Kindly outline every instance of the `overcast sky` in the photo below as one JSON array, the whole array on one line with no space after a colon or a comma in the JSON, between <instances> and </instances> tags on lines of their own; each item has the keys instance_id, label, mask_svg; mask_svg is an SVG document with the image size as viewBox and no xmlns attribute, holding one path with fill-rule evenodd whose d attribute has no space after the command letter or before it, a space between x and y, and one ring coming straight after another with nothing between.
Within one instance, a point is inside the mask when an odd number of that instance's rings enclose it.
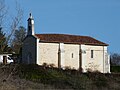
<instances>
[{"instance_id":1,"label":"overcast sky","mask_svg":"<svg viewBox=\"0 0 120 90\"><path fill-rule=\"evenodd\" d=\"M24 16L23 18L22 25L27 28L27 20L30 12L31 12L34 18L35 22L35 32L38 33L56 33L71 34L80 35L91 36L108 44L109 44L109 52L115 52L120 53L120 39L119 41L120 35L120 0L17 0L21 7L24 11ZM14 16L15 4L15 0L6 0L6 4L9 5L9 10Z\"/></svg>"}]
</instances>

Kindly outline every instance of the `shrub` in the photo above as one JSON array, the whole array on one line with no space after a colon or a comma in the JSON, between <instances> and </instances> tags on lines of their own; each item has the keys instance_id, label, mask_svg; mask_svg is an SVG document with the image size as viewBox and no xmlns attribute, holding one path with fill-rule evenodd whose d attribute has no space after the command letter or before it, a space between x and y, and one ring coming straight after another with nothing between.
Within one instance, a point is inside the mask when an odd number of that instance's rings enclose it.
<instances>
[{"instance_id":1,"label":"shrub","mask_svg":"<svg viewBox=\"0 0 120 90\"><path fill-rule=\"evenodd\" d=\"M71 68L72 67L68 66L63 67L66 69L64 70L71 70Z\"/></svg>"},{"instance_id":2,"label":"shrub","mask_svg":"<svg viewBox=\"0 0 120 90\"><path fill-rule=\"evenodd\" d=\"M50 66L46 63L43 63L42 66L44 67L48 67Z\"/></svg>"},{"instance_id":3,"label":"shrub","mask_svg":"<svg viewBox=\"0 0 120 90\"><path fill-rule=\"evenodd\" d=\"M115 72L116 73L120 72L120 66L111 66L110 69L111 67L111 72Z\"/></svg>"},{"instance_id":4,"label":"shrub","mask_svg":"<svg viewBox=\"0 0 120 90\"><path fill-rule=\"evenodd\" d=\"M55 66L55 64L49 64L50 69L51 68L54 68Z\"/></svg>"}]
</instances>

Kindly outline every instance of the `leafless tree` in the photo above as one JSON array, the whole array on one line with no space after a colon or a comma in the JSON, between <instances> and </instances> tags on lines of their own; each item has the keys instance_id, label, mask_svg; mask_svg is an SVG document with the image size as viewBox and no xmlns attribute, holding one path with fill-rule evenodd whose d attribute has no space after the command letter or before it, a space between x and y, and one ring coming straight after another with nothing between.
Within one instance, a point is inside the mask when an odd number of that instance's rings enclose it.
<instances>
[{"instance_id":1,"label":"leafless tree","mask_svg":"<svg viewBox=\"0 0 120 90\"><path fill-rule=\"evenodd\" d=\"M16 12L16 16L12 17L12 22L10 26L11 33L8 35L7 42L8 43L10 44L12 41L12 37L15 31L19 26L21 22L23 15L23 9L21 9L21 8L17 1L16 2L16 10L15 8Z\"/></svg>"},{"instance_id":2,"label":"leafless tree","mask_svg":"<svg viewBox=\"0 0 120 90\"><path fill-rule=\"evenodd\" d=\"M20 4L16 1L18 0L15 0L16 2L15 12L14 15L10 15L10 13L8 11L7 5L5 4L5 0L0 0L0 28L1 32L5 33L4 32L6 31L4 31L6 27L7 26L3 24L6 24L6 21L5 20L9 17L10 22L7 21L7 24L9 24L7 27L7 31L10 33L6 33L7 35L8 36L4 35L5 37L6 38L4 44L6 44L2 46L7 47L9 45L11 45L12 41L14 35L13 35L15 31L15 29L16 31L19 26L20 26L23 15L23 11L20 6ZM2 49L4 49L3 47ZM11 27L8 27L9 26Z\"/></svg>"},{"instance_id":3,"label":"leafless tree","mask_svg":"<svg viewBox=\"0 0 120 90\"><path fill-rule=\"evenodd\" d=\"M5 18L7 14L7 8L4 0L0 0L0 53L6 52L6 50L8 47L6 43L6 39L5 34L3 31L3 26Z\"/></svg>"},{"instance_id":4,"label":"leafless tree","mask_svg":"<svg viewBox=\"0 0 120 90\"><path fill-rule=\"evenodd\" d=\"M4 0L0 0L0 28L1 28L5 18L7 14L7 7Z\"/></svg>"},{"instance_id":5,"label":"leafless tree","mask_svg":"<svg viewBox=\"0 0 120 90\"><path fill-rule=\"evenodd\" d=\"M120 54L116 53L112 53L110 57L111 65L120 65Z\"/></svg>"}]
</instances>

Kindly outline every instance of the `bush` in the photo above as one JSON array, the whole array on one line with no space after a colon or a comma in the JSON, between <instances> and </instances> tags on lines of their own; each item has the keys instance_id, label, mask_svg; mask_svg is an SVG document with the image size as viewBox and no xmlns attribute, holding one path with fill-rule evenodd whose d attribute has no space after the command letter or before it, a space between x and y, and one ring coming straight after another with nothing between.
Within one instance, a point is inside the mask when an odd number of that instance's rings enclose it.
<instances>
[{"instance_id":1,"label":"bush","mask_svg":"<svg viewBox=\"0 0 120 90\"><path fill-rule=\"evenodd\" d=\"M111 84L109 83L114 80L113 79L113 77L115 82L120 82L120 80L118 80L118 78L120 74L118 75L114 74L116 75L110 74L103 74L97 71L85 73L84 74L79 72L79 71L73 69L69 69L68 66L65 70L52 67L55 65L51 65L51 67L45 67L49 65L45 64L42 66L34 65L30 64L32 65L19 65L19 69L18 67L19 72L18 75L20 75L21 78L27 78L25 79L30 80L35 82L39 82L44 84L48 84L54 86L55 88L64 89L70 89L68 88L80 90L82 89L83 90L93 90L93 86L94 87L98 89L101 88L99 89L105 88L109 88Z\"/></svg>"},{"instance_id":2,"label":"bush","mask_svg":"<svg viewBox=\"0 0 120 90\"><path fill-rule=\"evenodd\" d=\"M111 66L110 69L111 67L111 72L115 72L116 73L120 72L120 66Z\"/></svg>"}]
</instances>

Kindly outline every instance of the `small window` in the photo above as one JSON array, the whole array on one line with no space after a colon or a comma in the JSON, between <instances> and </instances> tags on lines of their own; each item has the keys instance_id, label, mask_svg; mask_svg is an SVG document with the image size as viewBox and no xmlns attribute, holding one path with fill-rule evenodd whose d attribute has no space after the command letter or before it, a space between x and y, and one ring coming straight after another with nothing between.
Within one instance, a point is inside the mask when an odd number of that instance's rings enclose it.
<instances>
[{"instance_id":1,"label":"small window","mask_svg":"<svg viewBox=\"0 0 120 90\"><path fill-rule=\"evenodd\" d=\"M93 58L93 50L91 50L91 58Z\"/></svg>"},{"instance_id":2,"label":"small window","mask_svg":"<svg viewBox=\"0 0 120 90\"><path fill-rule=\"evenodd\" d=\"M72 54L72 59L73 57L73 52Z\"/></svg>"}]
</instances>

